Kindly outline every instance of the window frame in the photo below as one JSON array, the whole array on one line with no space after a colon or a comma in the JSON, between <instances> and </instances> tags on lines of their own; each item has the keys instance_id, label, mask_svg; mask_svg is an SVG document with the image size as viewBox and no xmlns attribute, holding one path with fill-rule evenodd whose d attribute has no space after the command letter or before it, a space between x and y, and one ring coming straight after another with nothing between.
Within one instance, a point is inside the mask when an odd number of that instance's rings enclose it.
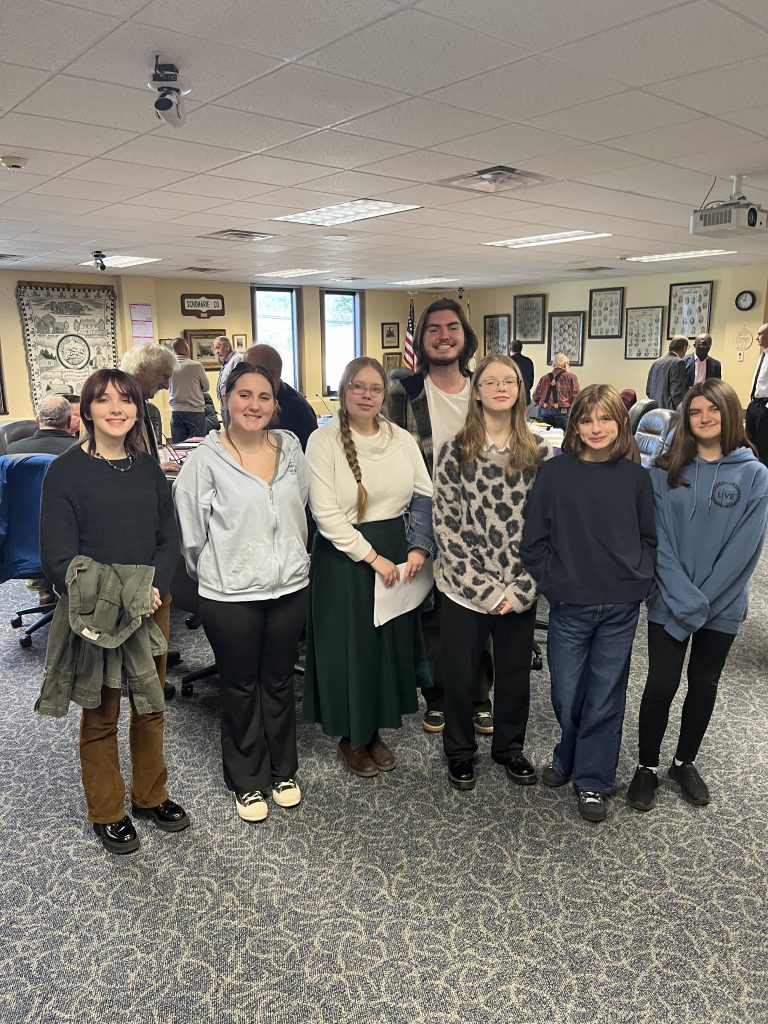
<instances>
[{"instance_id":1,"label":"window frame","mask_svg":"<svg viewBox=\"0 0 768 1024\"><path fill-rule=\"evenodd\" d=\"M333 398L337 397L338 392L329 388L326 377L326 332L325 299L326 295L340 295L353 297L355 322L354 327L355 335L354 354L351 358L358 358L365 350L365 292L346 289L319 289L321 348L321 378L322 382L321 393L324 398Z\"/></svg>"},{"instance_id":2,"label":"window frame","mask_svg":"<svg viewBox=\"0 0 768 1024\"><path fill-rule=\"evenodd\" d=\"M257 285L251 284L251 311L253 344L270 344L265 341L261 341L258 336L258 329L256 299L258 292L272 292L291 293L292 301L294 379L287 382L293 387L303 393L303 311L302 290L300 286L285 285L281 286L265 285Z\"/></svg>"}]
</instances>

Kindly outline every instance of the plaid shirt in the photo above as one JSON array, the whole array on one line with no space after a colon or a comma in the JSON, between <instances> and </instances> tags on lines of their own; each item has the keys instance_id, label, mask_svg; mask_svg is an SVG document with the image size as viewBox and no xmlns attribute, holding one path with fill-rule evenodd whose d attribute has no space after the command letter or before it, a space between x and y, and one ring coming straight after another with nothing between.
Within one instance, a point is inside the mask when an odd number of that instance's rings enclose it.
<instances>
[{"instance_id":1,"label":"plaid shirt","mask_svg":"<svg viewBox=\"0 0 768 1024\"><path fill-rule=\"evenodd\" d=\"M561 411L569 411L580 389L578 381L575 375L561 368L557 367L540 378L533 395L533 400L537 405L547 408L555 408ZM547 392L550 386L550 377L554 380L558 396L557 405L550 404L546 406L545 401Z\"/></svg>"},{"instance_id":2,"label":"plaid shirt","mask_svg":"<svg viewBox=\"0 0 768 1024\"><path fill-rule=\"evenodd\" d=\"M419 447L430 475L433 475L433 443L431 423L423 373L419 372L400 380L393 381L389 389L387 410L389 417L395 424L408 431L417 443Z\"/></svg>"}]
</instances>

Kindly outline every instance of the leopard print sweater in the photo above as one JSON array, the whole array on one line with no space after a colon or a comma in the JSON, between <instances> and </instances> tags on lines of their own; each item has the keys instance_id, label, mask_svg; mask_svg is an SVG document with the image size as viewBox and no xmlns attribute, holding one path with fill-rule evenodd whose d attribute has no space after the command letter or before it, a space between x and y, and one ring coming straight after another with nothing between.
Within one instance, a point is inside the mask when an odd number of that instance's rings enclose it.
<instances>
[{"instance_id":1,"label":"leopard print sweater","mask_svg":"<svg viewBox=\"0 0 768 1024\"><path fill-rule=\"evenodd\" d=\"M433 504L434 530L438 548L435 575L437 587L442 593L455 594L489 613L505 598L519 614L532 606L537 596L535 580L522 566L519 554L527 498L535 477L535 472L525 471L510 478L504 472L507 455L483 451L472 464L461 468L455 438L442 446L435 471ZM546 443L539 442L540 462L552 456L552 450Z\"/></svg>"}]
</instances>

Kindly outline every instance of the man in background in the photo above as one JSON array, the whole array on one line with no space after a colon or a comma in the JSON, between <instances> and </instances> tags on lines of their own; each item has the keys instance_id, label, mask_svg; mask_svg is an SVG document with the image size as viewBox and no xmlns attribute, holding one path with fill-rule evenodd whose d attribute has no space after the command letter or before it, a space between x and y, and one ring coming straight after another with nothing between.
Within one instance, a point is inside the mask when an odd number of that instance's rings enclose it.
<instances>
[{"instance_id":1,"label":"man in background","mask_svg":"<svg viewBox=\"0 0 768 1024\"><path fill-rule=\"evenodd\" d=\"M71 431L72 408L68 400L62 396L50 395L43 398L38 405L36 420L38 429L32 436L9 443L6 450L8 455L33 454L48 454L58 456L78 441Z\"/></svg>"},{"instance_id":2,"label":"man in background","mask_svg":"<svg viewBox=\"0 0 768 1024\"><path fill-rule=\"evenodd\" d=\"M523 346L522 342L515 340L511 346L511 357L517 364L521 374L525 388L526 406L530 405L534 379L534 365L532 360L528 357L522 354Z\"/></svg>"},{"instance_id":3,"label":"man in background","mask_svg":"<svg viewBox=\"0 0 768 1024\"><path fill-rule=\"evenodd\" d=\"M571 407L580 390L578 379L569 369L569 361L566 355L560 352L555 357L551 371L541 377L532 396L533 400L538 406L537 420L556 428L566 429Z\"/></svg>"},{"instance_id":4,"label":"man in background","mask_svg":"<svg viewBox=\"0 0 768 1024\"><path fill-rule=\"evenodd\" d=\"M207 375L200 362L191 359L189 345L184 338L179 337L174 340L172 348L176 356L176 366L172 374L169 387L169 401L171 408L171 436L172 444L176 445L191 437L203 437L208 433L205 410L204 394L209 391L210 385Z\"/></svg>"},{"instance_id":5,"label":"man in background","mask_svg":"<svg viewBox=\"0 0 768 1024\"><path fill-rule=\"evenodd\" d=\"M687 337L678 335L673 337L669 345L668 353L656 360L650 368L646 386L646 394L657 403L658 408L676 410L683 399L687 389L685 358L689 345Z\"/></svg>"},{"instance_id":6,"label":"man in background","mask_svg":"<svg viewBox=\"0 0 768 1024\"><path fill-rule=\"evenodd\" d=\"M80 434L80 395L72 393L66 393L59 396L64 398L69 402L71 409L71 415L70 424L68 429L70 434L75 438L79 438Z\"/></svg>"},{"instance_id":7,"label":"man in background","mask_svg":"<svg viewBox=\"0 0 768 1024\"><path fill-rule=\"evenodd\" d=\"M760 352L760 356L752 385L749 404L746 411L746 419L745 423L747 435L757 449L759 459L763 464L768 466L768 359L766 355L768 348L768 323L764 323L758 330L757 337Z\"/></svg>"},{"instance_id":8,"label":"man in background","mask_svg":"<svg viewBox=\"0 0 768 1024\"><path fill-rule=\"evenodd\" d=\"M213 347L221 365L216 390L221 412L222 424L226 427L228 420L226 409L222 401L227 379L232 370L243 358L242 353L235 353L229 339L225 336L218 336L213 343Z\"/></svg>"},{"instance_id":9,"label":"man in background","mask_svg":"<svg viewBox=\"0 0 768 1024\"><path fill-rule=\"evenodd\" d=\"M712 345L711 334L703 333L696 336L694 352L685 356L684 361L686 372L686 383L689 388L695 384L700 383L709 378L721 379L721 362L709 356Z\"/></svg>"},{"instance_id":10,"label":"man in background","mask_svg":"<svg viewBox=\"0 0 768 1024\"><path fill-rule=\"evenodd\" d=\"M276 349L266 344L256 344L248 349L243 356L243 360L255 365L263 366L270 374L273 380L277 401L279 405L279 417L277 426L291 431L299 438L302 450L306 450L306 445L310 435L318 426L316 413L305 397L299 392L281 379L282 367L282 357Z\"/></svg>"}]
</instances>

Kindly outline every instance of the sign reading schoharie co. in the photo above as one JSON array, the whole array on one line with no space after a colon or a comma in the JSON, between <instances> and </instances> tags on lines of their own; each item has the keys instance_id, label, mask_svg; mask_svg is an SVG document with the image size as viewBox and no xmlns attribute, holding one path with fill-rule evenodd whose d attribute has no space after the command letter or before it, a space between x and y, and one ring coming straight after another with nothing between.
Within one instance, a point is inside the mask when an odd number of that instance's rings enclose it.
<instances>
[{"instance_id":1,"label":"sign reading schoharie co.","mask_svg":"<svg viewBox=\"0 0 768 1024\"><path fill-rule=\"evenodd\" d=\"M225 315L225 306L223 294L190 294L181 294L181 315L186 316L193 316L203 320L211 317Z\"/></svg>"}]
</instances>

